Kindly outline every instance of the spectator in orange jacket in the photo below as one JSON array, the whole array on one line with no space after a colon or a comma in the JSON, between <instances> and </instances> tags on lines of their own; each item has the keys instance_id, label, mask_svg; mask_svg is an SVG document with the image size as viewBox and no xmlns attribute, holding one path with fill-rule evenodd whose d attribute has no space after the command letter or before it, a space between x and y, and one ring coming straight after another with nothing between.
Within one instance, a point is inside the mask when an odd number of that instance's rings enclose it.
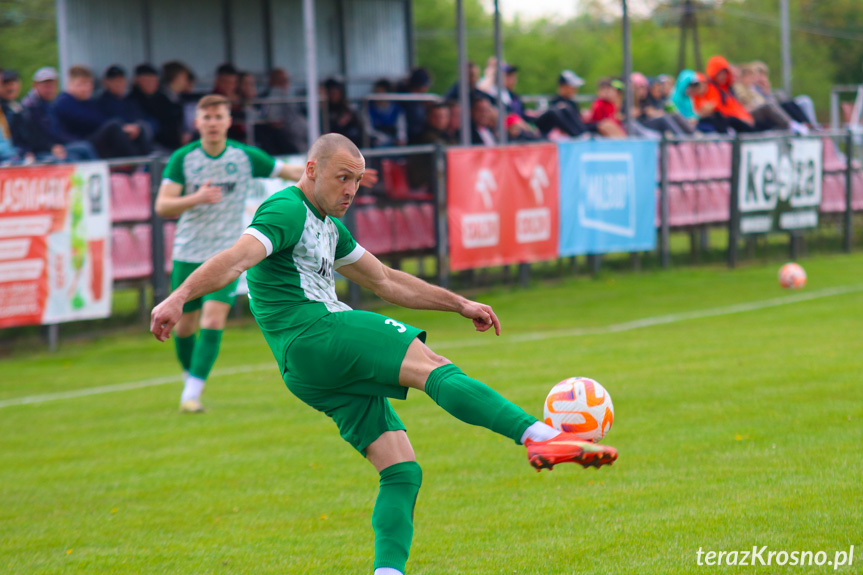
<instances>
[{"instance_id":1,"label":"spectator in orange jacket","mask_svg":"<svg viewBox=\"0 0 863 575\"><path fill-rule=\"evenodd\" d=\"M721 118L727 122L727 126L738 132L751 132L756 130L755 122L747 110L734 95L731 90L733 78L729 63L723 56L712 56L708 61L706 70L708 79L707 88L705 92L693 96L693 101L696 111L703 117L710 114L707 110L718 113ZM717 131L724 132L723 126L717 124Z\"/></svg>"}]
</instances>

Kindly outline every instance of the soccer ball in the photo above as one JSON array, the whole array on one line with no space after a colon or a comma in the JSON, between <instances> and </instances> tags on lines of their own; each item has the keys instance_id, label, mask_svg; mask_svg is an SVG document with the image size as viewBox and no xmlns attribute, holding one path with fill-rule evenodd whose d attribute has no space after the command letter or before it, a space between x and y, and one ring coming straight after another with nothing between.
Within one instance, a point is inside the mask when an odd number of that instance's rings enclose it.
<instances>
[{"instance_id":1,"label":"soccer ball","mask_svg":"<svg viewBox=\"0 0 863 575\"><path fill-rule=\"evenodd\" d=\"M544 407L544 422L561 431L574 433L584 440L598 441L606 435L612 424L614 416L614 409L610 395L602 385L592 379L584 377L574 377L562 381L555 385L547 396Z\"/></svg>"},{"instance_id":2,"label":"soccer ball","mask_svg":"<svg viewBox=\"0 0 863 575\"><path fill-rule=\"evenodd\" d=\"M807 278L805 271L798 263L787 263L779 270L779 283L783 288L792 289L800 289L805 285Z\"/></svg>"}]
</instances>

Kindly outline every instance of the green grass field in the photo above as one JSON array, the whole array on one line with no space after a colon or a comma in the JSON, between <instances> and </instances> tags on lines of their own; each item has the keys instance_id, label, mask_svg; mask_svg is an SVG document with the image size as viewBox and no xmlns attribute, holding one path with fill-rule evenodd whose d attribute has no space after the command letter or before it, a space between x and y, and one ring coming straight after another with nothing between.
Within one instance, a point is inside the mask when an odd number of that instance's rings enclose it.
<instances>
[{"instance_id":1,"label":"green grass field","mask_svg":"<svg viewBox=\"0 0 863 575\"><path fill-rule=\"evenodd\" d=\"M564 466L538 474L528 466L521 446L453 419L419 392L394 405L407 426L425 477L415 514L416 527L409 574L509 574L828 573L833 567L698 567L696 551L746 550L766 545L770 551L825 551L829 558L855 544L855 564L837 572L860 573L863 562L863 377L863 254L804 259L810 283L794 294L777 287L775 262L730 271L722 267L602 274L599 279L573 277L519 290L491 290L476 297L494 306L505 328L502 337L474 333L466 320L447 315L385 308L382 312L428 330L430 345L534 414L541 415L544 396L556 381L576 374L593 377L610 389L617 417L606 441L620 449L617 464L596 471ZM373 541L370 519L378 475L339 436L330 420L301 403L284 388L266 344L254 324L244 321L230 327L204 399L210 411L201 417L177 414L180 382L23 404L16 399L131 382L157 383L178 373L172 346L156 342L144 329L96 341L65 343L58 353L19 352L0 363L0 571L12 573L253 573L371 573Z\"/></svg>"}]
</instances>

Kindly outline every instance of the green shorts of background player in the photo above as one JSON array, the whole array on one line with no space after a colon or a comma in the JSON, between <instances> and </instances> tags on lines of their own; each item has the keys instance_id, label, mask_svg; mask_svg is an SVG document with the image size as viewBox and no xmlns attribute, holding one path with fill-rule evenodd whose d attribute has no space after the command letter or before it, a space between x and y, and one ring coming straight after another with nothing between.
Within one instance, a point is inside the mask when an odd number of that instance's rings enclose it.
<instances>
[{"instance_id":1,"label":"green shorts of background player","mask_svg":"<svg viewBox=\"0 0 863 575\"><path fill-rule=\"evenodd\" d=\"M383 315L351 310L328 296L336 291L317 291L319 299L300 302L292 295L290 274L299 274L312 282L314 274L332 281L331 265L348 278L394 304L410 308L455 312L471 321L477 331L500 333L500 323L492 308L388 267L360 247L331 242L322 233L318 240L332 246L320 258L289 258L305 249L290 229L280 230L267 226L266 210L281 205L288 211L305 204L324 226L328 217L341 217L352 203L365 163L359 151L345 138L333 134L322 136L311 148L305 172L298 185L259 210L248 231L231 247L203 265L152 312L151 333L164 342L181 316L184 303L228 285L243 271L258 265L248 275L254 314L279 364L285 384L299 399L334 419L342 437L364 456L380 474L380 485L371 520L375 536L374 575L404 575L414 531L413 514L423 476L404 427L388 400L405 398L410 387L423 392L448 413L466 423L484 427L527 447L528 462L537 470L568 461L596 467L614 462L618 454L613 448L579 440L573 433L562 433L531 416L486 385L470 377L426 345L423 331ZM301 312L319 304L338 311L325 311L298 329L274 329L273 316L289 327ZM293 215L269 214L290 228ZM313 241L306 245L306 256L321 247ZM269 308L265 314L260 300L270 296ZM273 293L284 295L283 312ZM268 286L255 286L266 276ZM283 278L285 286L276 285L276 278ZM317 221L305 222L313 229ZM268 265L276 270L267 275Z\"/></svg>"}]
</instances>

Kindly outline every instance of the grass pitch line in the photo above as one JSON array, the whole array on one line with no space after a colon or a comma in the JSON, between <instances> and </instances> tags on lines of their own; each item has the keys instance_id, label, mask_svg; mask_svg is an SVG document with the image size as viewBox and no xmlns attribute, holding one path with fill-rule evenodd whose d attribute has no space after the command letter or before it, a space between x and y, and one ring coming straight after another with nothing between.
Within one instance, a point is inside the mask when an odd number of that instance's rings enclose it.
<instances>
[{"instance_id":1,"label":"grass pitch line","mask_svg":"<svg viewBox=\"0 0 863 575\"><path fill-rule=\"evenodd\" d=\"M433 349L454 349L495 344L523 343L560 338L619 333L644 328L693 320L724 316L766 309L863 291L863 285L855 285L829 288L782 297L713 308L651 317L615 324L586 328L577 328L532 332L505 337L499 339L485 338L444 342L433 345ZM142 380L63 392L34 395L0 401L0 408L12 406L39 403L143 388L181 382L180 374L173 376L166 376ZM226 376L274 369L274 362L260 364L236 366L214 370L210 377Z\"/></svg>"},{"instance_id":2,"label":"grass pitch line","mask_svg":"<svg viewBox=\"0 0 863 575\"><path fill-rule=\"evenodd\" d=\"M31 404L57 400L74 398L143 388L173 383L182 383L182 376L178 374L173 376L166 376L135 381L69 391L28 396L0 401L0 408L9 406ZM276 367L274 362L261 364L238 366L214 370L209 377L226 376L267 370Z\"/></svg>"},{"instance_id":3,"label":"grass pitch line","mask_svg":"<svg viewBox=\"0 0 863 575\"><path fill-rule=\"evenodd\" d=\"M496 340L498 344L532 342L560 338L619 333L644 328L691 320L725 316L754 311L863 291L863 285L855 285L823 289L791 296L730 305L721 307L650 317L611 325L583 328L574 328L532 332L510 336ZM433 349L461 348L487 345L493 341L485 338L468 340L444 342L432 345Z\"/></svg>"}]
</instances>

